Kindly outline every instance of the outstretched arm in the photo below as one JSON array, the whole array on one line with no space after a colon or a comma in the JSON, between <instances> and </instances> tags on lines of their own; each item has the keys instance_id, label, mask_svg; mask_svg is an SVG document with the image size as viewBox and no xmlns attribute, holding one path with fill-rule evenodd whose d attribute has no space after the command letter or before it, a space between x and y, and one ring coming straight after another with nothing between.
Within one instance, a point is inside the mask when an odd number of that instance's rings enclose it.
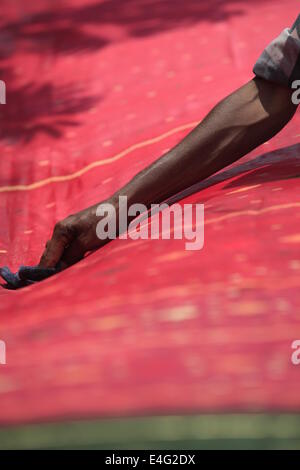
<instances>
[{"instance_id":1,"label":"outstretched arm","mask_svg":"<svg viewBox=\"0 0 300 470\"><path fill-rule=\"evenodd\" d=\"M188 135L175 147L166 154L136 176L123 188L115 196L123 195L127 196L129 204L138 202L147 205L161 202L188 187L204 179L237 160L278 133L288 122L294 114L296 109L291 100L291 91L287 88L276 85L259 78L255 78L219 103L192 132Z\"/></svg>"},{"instance_id":2,"label":"outstretched arm","mask_svg":"<svg viewBox=\"0 0 300 470\"><path fill-rule=\"evenodd\" d=\"M135 203L142 203L148 207L152 204L162 202L177 193L204 179L237 160L278 133L289 121L295 113L296 108L291 99L292 91L287 87L275 84L261 78L256 77L219 103L192 132L185 137L180 143L159 159L139 173L126 185L104 202L113 204L117 214L119 209L118 202L120 196L126 196L128 200L128 206ZM99 240L96 234L96 227L100 219L95 213L99 203L67 218L56 224L51 240L47 244L39 265L45 267L54 267L60 260L65 267L80 260L86 252L97 249L106 244L109 240Z\"/></svg>"}]
</instances>

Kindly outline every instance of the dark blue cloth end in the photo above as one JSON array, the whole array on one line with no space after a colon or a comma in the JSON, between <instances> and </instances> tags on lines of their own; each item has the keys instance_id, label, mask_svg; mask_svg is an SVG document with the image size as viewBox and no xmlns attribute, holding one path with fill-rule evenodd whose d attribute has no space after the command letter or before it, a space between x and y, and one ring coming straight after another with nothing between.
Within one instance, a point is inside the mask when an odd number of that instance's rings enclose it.
<instances>
[{"instance_id":1,"label":"dark blue cloth end","mask_svg":"<svg viewBox=\"0 0 300 470\"><path fill-rule=\"evenodd\" d=\"M61 270L60 267L52 268L44 268L37 266L29 267L31 266L21 266L18 271L19 272L14 273L6 266L0 269L0 276L6 281L6 285L2 287L15 290L35 283L43 280L57 273Z\"/></svg>"}]
</instances>

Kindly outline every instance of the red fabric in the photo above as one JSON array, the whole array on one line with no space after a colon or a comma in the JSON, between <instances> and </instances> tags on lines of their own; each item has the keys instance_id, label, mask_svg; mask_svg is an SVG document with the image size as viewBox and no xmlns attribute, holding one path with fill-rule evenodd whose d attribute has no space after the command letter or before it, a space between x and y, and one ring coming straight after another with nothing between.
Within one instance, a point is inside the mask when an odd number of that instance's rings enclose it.
<instances>
[{"instance_id":1,"label":"red fabric","mask_svg":"<svg viewBox=\"0 0 300 470\"><path fill-rule=\"evenodd\" d=\"M291 364L291 342L300 337L300 282L299 115L277 136L204 188L181 202L205 202L205 247L199 252L185 251L183 241L146 241L116 240L70 269L38 285L14 292L0 290L0 338L7 344L7 365L0 367L0 424L54 419L137 414L240 410L300 410L300 368ZM83 0L29 2L1 0L0 77L7 85L7 105L0 105L0 264L16 268L21 264L36 264L55 222L71 213L104 199L179 140L222 98L252 77L252 66L266 44L298 16L298 1L223 1L139 0L90 2Z\"/></svg>"}]
</instances>

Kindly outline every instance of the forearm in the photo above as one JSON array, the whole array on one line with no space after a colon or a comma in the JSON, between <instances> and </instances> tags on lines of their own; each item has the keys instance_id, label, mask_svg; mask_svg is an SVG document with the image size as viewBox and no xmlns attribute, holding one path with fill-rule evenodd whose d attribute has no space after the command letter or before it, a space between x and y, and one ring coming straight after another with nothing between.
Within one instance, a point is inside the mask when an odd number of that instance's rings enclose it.
<instances>
[{"instance_id":1,"label":"forearm","mask_svg":"<svg viewBox=\"0 0 300 470\"><path fill-rule=\"evenodd\" d=\"M138 174L125 186L112 197L116 202L120 195L127 196L129 204L142 203L149 207L153 203L159 203L188 187L204 179L237 160L279 132L293 116L297 107L291 103L291 91L287 88L276 85L259 78L255 78L219 103L196 128L175 147L162 157Z\"/></svg>"},{"instance_id":2,"label":"forearm","mask_svg":"<svg viewBox=\"0 0 300 470\"><path fill-rule=\"evenodd\" d=\"M102 204L89 207L58 222L55 226L51 239L47 244L40 262L41 267L56 267L59 261L61 266L67 267L80 260L88 252L99 248L107 243L111 237L98 237L99 217L105 229L111 225L114 233L126 228L116 226L116 216L121 209L118 203L120 196L127 196L127 206L138 203L150 208L151 204L160 203L231 164L276 134L285 126L295 113L296 107L292 102L292 85L294 80L299 79L300 61L300 15L290 30L286 29L268 45L255 64L253 71L256 77L217 105L197 127L173 149L137 175L127 184ZM108 215L102 214L101 206L105 214L108 203Z\"/></svg>"}]
</instances>

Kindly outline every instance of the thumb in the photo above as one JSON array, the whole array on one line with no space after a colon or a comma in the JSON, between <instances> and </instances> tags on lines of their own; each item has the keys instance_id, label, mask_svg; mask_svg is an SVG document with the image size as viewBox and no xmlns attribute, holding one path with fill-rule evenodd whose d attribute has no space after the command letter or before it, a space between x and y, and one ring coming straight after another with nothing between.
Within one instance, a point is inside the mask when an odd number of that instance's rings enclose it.
<instances>
[{"instance_id":1,"label":"thumb","mask_svg":"<svg viewBox=\"0 0 300 470\"><path fill-rule=\"evenodd\" d=\"M42 256L39 263L39 266L47 268L51 267L55 267L60 260L67 246L74 240L75 236L74 231L68 230L63 222L58 222L55 226L51 240L47 241L46 247Z\"/></svg>"}]
</instances>

